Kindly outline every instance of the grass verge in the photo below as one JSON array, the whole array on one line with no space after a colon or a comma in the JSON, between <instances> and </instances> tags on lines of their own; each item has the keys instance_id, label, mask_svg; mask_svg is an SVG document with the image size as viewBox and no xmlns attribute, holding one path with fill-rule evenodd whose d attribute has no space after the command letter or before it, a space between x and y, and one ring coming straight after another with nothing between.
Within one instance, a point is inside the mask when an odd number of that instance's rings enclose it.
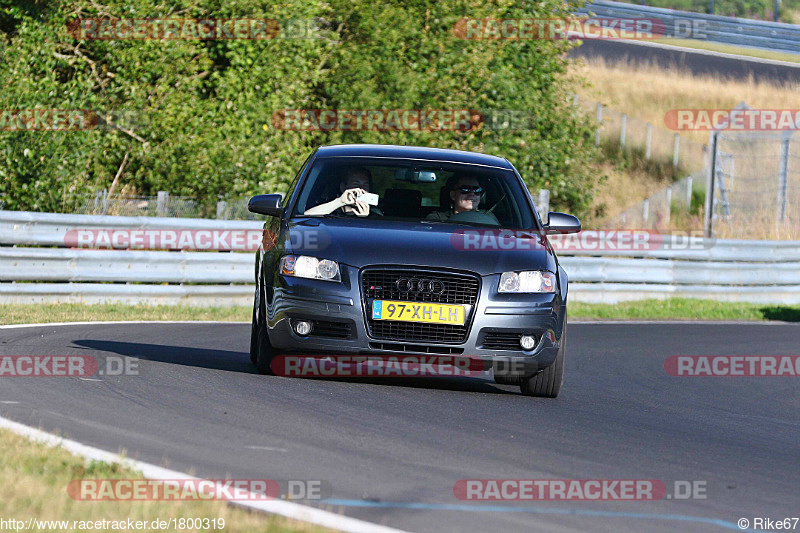
<instances>
[{"instance_id":1,"label":"grass verge","mask_svg":"<svg viewBox=\"0 0 800 533\"><path fill-rule=\"evenodd\" d=\"M0 514L6 522L11 519L26 522L32 518L42 521L68 521L68 528L57 525L51 528L41 524L33 529L42 531L55 530L67 531L96 529L90 526L74 527L74 521L113 521L126 522L129 518L134 521L145 521L150 524L157 519L161 520L198 518L218 521L224 519L224 532L321 532L330 530L272 515L266 515L232 507L221 501L190 502L150 501L78 501L71 499L67 492L69 482L78 479L141 479L141 475L118 465L94 461L88 462L61 449L35 443L8 430L0 430L0 478L6 481L0 488ZM160 531L211 531L207 530L167 528Z\"/></svg>"},{"instance_id":2,"label":"grass verge","mask_svg":"<svg viewBox=\"0 0 800 533\"><path fill-rule=\"evenodd\" d=\"M687 319L710 320L765 320L800 321L800 306L772 305L678 298L662 300L646 300L613 304L592 304L569 301L570 319ZM195 320L250 321L252 310L248 307L202 308L198 307L162 306L89 305L63 304L28 305L11 304L0 306L0 323L5 324L126 320Z\"/></svg>"},{"instance_id":3,"label":"grass verge","mask_svg":"<svg viewBox=\"0 0 800 533\"><path fill-rule=\"evenodd\" d=\"M613 304L592 304L573 301L569 303L569 319L638 319L649 320L684 319L707 320L773 320L793 322L800 322L800 306L773 305L680 298L672 298L664 300L653 299Z\"/></svg>"},{"instance_id":4,"label":"grass verge","mask_svg":"<svg viewBox=\"0 0 800 533\"><path fill-rule=\"evenodd\" d=\"M152 320L156 321L179 320L244 321L251 320L252 308L243 306L217 307L163 306L141 306L110 304L87 305L79 304L9 304L0 306L0 324L47 323L58 322Z\"/></svg>"},{"instance_id":5,"label":"grass verge","mask_svg":"<svg viewBox=\"0 0 800 533\"><path fill-rule=\"evenodd\" d=\"M663 38L652 41L657 43L707 51L718 52L751 57L772 60L800 63L800 54L770 50L738 46L695 39Z\"/></svg>"}]
</instances>

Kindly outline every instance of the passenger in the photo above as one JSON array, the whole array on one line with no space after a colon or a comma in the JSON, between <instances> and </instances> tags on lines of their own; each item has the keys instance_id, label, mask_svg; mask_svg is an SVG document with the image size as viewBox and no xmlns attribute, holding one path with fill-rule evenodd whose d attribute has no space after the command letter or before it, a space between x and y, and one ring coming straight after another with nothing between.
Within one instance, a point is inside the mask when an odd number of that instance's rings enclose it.
<instances>
[{"instance_id":1,"label":"passenger","mask_svg":"<svg viewBox=\"0 0 800 533\"><path fill-rule=\"evenodd\" d=\"M370 192L372 185L372 177L370 171L364 167L351 167L346 172L340 184L341 195L333 200L305 210L304 215L322 215L334 213L343 214L354 214L360 217L367 217L370 213L370 205L363 201L356 200L361 195ZM382 215L379 209L372 207L372 213Z\"/></svg>"}]
</instances>

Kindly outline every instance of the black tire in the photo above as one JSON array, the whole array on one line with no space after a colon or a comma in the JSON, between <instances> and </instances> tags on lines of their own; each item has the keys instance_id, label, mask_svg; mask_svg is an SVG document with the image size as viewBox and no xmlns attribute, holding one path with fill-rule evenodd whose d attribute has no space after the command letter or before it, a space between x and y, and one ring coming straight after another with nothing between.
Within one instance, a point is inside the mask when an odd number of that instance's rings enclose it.
<instances>
[{"instance_id":1,"label":"black tire","mask_svg":"<svg viewBox=\"0 0 800 533\"><path fill-rule=\"evenodd\" d=\"M258 325L256 319L256 313L254 305L253 315L251 325L250 353L250 359L253 364L257 364L258 330Z\"/></svg>"},{"instance_id":2,"label":"black tire","mask_svg":"<svg viewBox=\"0 0 800 533\"><path fill-rule=\"evenodd\" d=\"M262 323L257 326L256 359L255 363L259 374L264 375L274 375L270 365L275 356L274 350L269 341L266 325Z\"/></svg>"},{"instance_id":3,"label":"black tire","mask_svg":"<svg viewBox=\"0 0 800 533\"><path fill-rule=\"evenodd\" d=\"M497 384L504 385L515 385L519 386L524 378L523 376L515 376L499 375L495 375L494 380Z\"/></svg>"},{"instance_id":4,"label":"black tire","mask_svg":"<svg viewBox=\"0 0 800 533\"><path fill-rule=\"evenodd\" d=\"M265 307L263 298L255 298L251 328L250 358L252 363L256 365L258 373L264 375L274 375L271 368L271 364L276 354L269 340L266 323ZM256 305L260 305L260 312L257 320Z\"/></svg>"},{"instance_id":5,"label":"black tire","mask_svg":"<svg viewBox=\"0 0 800 533\"><path fill-rule=\"evenodd\" d=\"M563 382L565 362L566 344L566 316L561 339L561 345L554 362L548 367L542 371L521 381L520 386L522 394L527 396L555 398L559 395Z\"/></svg>"}]
</instances>

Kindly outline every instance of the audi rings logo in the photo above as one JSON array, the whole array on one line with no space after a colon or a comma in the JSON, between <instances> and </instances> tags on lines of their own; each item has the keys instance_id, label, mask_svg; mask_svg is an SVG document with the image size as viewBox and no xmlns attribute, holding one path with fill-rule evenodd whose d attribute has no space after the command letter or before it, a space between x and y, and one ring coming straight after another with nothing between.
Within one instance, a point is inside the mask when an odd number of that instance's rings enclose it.
<instances>
[{"instance_id":1,"label":"audi rings logo","mask_svg":"<svg viewBox=\"0 0 800 533\"><path fill-rule=\"evenodd\" d=\"M446 290L443 282L436 280L413 278L401 278L396 281L395 285L400 292L407 293L419 293L440 295Z\"/></svg>"}]
</instances>

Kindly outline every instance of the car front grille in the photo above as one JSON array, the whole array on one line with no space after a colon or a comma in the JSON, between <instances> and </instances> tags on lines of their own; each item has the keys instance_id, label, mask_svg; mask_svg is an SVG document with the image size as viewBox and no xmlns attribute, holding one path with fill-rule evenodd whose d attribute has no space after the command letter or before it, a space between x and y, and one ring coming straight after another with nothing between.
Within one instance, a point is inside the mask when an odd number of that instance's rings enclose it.
<instances>
[{"instance_id":1,"label":"car front grille","mask_svg":"<svg viewBox=\"0 0 800 533\"><path fill-rule=\"evenodd\" d=\"M377 350L391 351L397 353L402 353L406 352L417 353L455 355L463 354L463 348L455 347L449 347L421 345L393 343L387 342L369 342L370 349Z\"/></svg>"},{"instance_id":2,"label":"car front grille","mask_svg":"<svg viewBox=\"0 0 800 533\"><path fill-rule=\"evenodd\" d=\"M364 303L367 310L367 329L372 338L400 341L446 343L460 343L466 340L471 319L471 311L477 302L480 286L479 278L475 276L447 272L403 269L371 269L363 271L361 284ZM469 306L465 324L460 326L449 324L434 324L379 320L373 320L369 312L373 299L449 304L460 304ZM402 292L397 285L397 281L403 279L433 280L442 284L442 292Z\"/></svg>"},{"instance_id":3,"label":"car front grille","mask_svg":"<svg viewBox=\"0 0 800 533\"><path fill-rule=\"evenodd\" d=\"M352 323L328 321L313 320L313 327L310 336L328 337L332 338L347 339L352 337Z\"/></svg>"}]
</instances>

